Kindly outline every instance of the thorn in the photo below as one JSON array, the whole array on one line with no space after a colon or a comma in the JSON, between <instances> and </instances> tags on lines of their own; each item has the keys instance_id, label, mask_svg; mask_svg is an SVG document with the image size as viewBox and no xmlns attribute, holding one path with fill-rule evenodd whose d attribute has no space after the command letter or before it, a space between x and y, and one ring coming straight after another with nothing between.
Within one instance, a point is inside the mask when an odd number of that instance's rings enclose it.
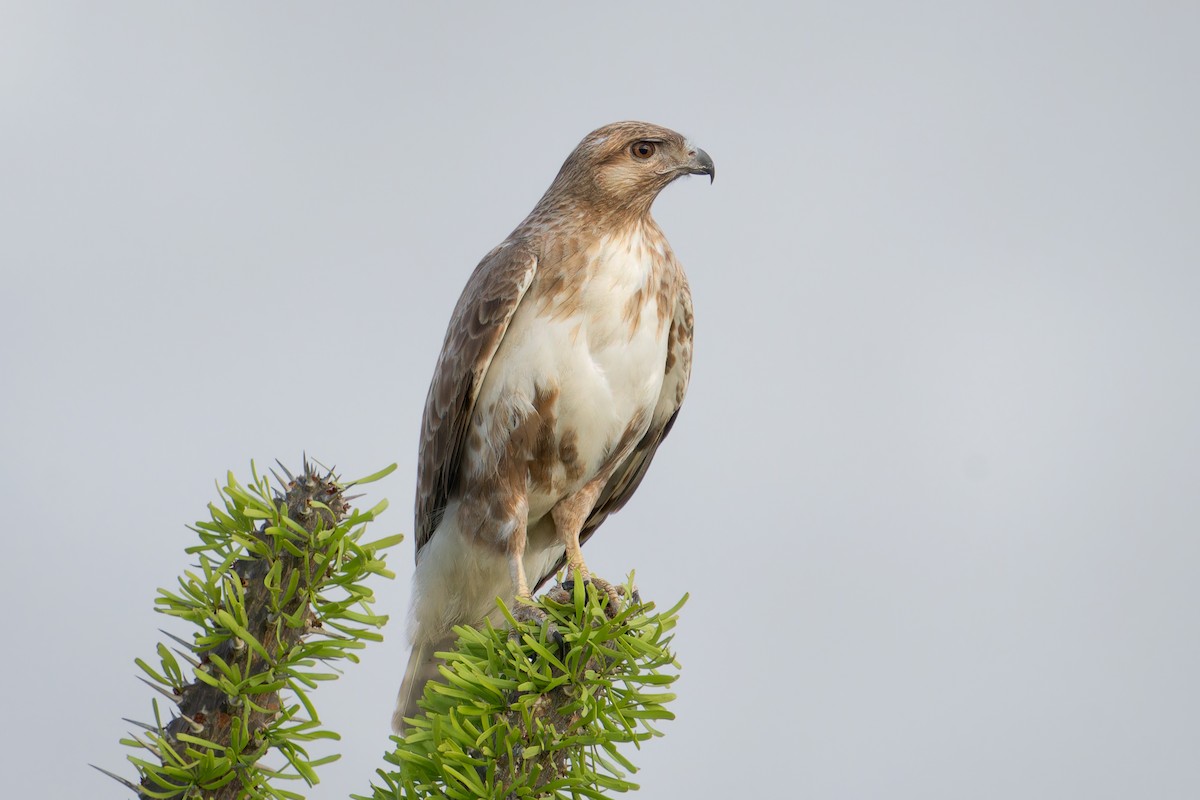
<instances>
[{"instance_id":1,"label":"thorn","mask_svg":"<svg viewBox=\"0 0 1200 800\"><path fill-rule=\"evenodd\" d=\"M185 652L173 647L173 651L183 658L186 661L194 668L198 668L201 666L201 662Z\"/></svg>"},{"instance_id":2,"label":"thorn","mask_svg":"<svg viewBox=\"0 0 1200 800\"><path fill-rule=\"evenodd\" d=\"M189 725L193 734L198 734L204 731L204 725L190 717L181 713L179 717L187 722Z\"/></svg>"},{"instance_id":3,"label":"thorn","mask_svg":"<svg viewBox=\"0 0 1200 800\"><path fill-rule=\"evenodd\" d=\"M331 468L327 467L318 460L314 458L311 463L316 466L327 471L326 479L330 476L332 476L335 468ZM317 473L314 469L314 475Z\"/></svg>"},{"instance_id":4,"label":"thorn","mask_svg":"<svg viewBox=\"0 0 1200 800\"><path fill-rule=\"evenodd\" d=\"M145 678L138 676L138 679L153 689L169 699L174 703L178 702L179 697L175 694L167 691L161 687Z\"/></svg>"},{"instance_id":5,"label":"thorn","mask_svg":"<svg viewBox=\"0 0 1200 800\"><path fill-rule=\"evenodd\" d=\"M194 643L190 643L179 637L172 634L165 630L160 628L159 631L163 634L187 649L189 651L195 653L196 649Z\"/></svg>"},{"instance_id":6,"label":"thorn","mask_svg":"<svg viewBox=\"0 0 1200 800\"><path fill-rule=\"evenodd\" d=\"M366 492L350 496L346 496L342 498L345 502L349 503L348 502L359 498L365 496Z\"/></svg>"},{"instance_id":7,"label":"thorn","mask_svg":"<svg viewBox=\"0 0 1200 800\"><path fill-rule=\"evenodd\" d=\"M150 732L156 733L160 733L160 729L151 725L128 718L121 718L126 722L144 729Z\"/></svg>"},{"instance_id":8,"label":"thorn","mask_svg":"<svg viewBox=\"0 0 1200 800\"><path fill-rule=\"evenodd\" d=\"M320 626L315 626L309 625L306 630L306 633L312 635L319 635L334 639L343 640L348 640L351 638L336 631Z\"/></svg>"},{"instance_id":9,"label":"thorn","mask_svg":"<svg viewBox=\"0 0 1200 800\"><path fill-rule=\"evenodd\" d=\"M140 793L140 787L132 783L124 778L93 764L88 764L91 766L124 786L135 793Z\"/></svg>"},{"instance_id":10,"label":"thorn","mask_svg":"<svg viewBox=\"0 0 1200 800\"><path fill-rule=\"evenodd\" d=\"M147 742L139 741L139 744L145 749L154 755L162 761L162 754L159 748Z\"/></svg>"},{"instance_id":11,"label":"thorn","mask_svg":"<svg viewBox=\"0 0 1200 800\"><path fill-rule=\"evenodd\" d=\"M288 477L290 481L294 482L295 479L291 472L276 458L276 462L283 471Z\"/></svg>"},{"instance_id":12,"label":"thorn","mask_svg":"<svg viewBox=\"0 0 1200 800\"><path fill-rule=\"evenodd\" d=\"M161 751L156 747L150 743L140 738L131 732L128 735L136 745L148 751L161 759Z\"/></svg>"},{"instance_id":13,"label":"thorn","mask_svg":"<svg viewBox=\"0 0 1200 800\"><path fill-rule=\"evenodd\" d=\"M270 471L273 476L280 485L282 487L286 489L287 483L273 468Z\"/></svg>"}]
</instances>

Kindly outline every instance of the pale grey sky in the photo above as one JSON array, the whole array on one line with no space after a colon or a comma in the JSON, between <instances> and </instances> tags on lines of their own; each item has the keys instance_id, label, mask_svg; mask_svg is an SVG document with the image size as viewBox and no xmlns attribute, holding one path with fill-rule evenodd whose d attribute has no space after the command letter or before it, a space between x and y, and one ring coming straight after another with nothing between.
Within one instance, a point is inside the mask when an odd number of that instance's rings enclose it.
<instances>
[{"instance_id":1,"label":"pale grey sky","mask_svg":"<svg viewBox=\"0 0 1200 800\"><path fill-rule=\"evenodd\" d=\"M586 548L590 564L610 578L636 568L643 593L666 604L691 591L679 635L678 719L635 758L646 798L1192 798L1200 796L1200 419L1200 113L1200 10L1190 3L796 3L737 8L732 3L344 5L6 2L0 9L0 372L0 484L6 510L4 796L125 797L85 762L122 770L122 716L145 718L151 699L132 664L160 639L151 600L186 565L187 523L201 517L223 472L310 453L357 476L398 460L401 469L371 491L393 501L376 532L409 531L417 426L429 376L453 302L474 264L527 213L579 138L615 119L646 119L687 133L716 160L718 181L679 181L654 208L693 282L697 327L695 374L683 414L635 499ZM394 614L385 641L316 698L343 751L311 798L364 791L382 752L405 653L402 631L413 545L406 541L391 556L400 578L378 588L380 610Z\"/></svg>"}]
</instances>

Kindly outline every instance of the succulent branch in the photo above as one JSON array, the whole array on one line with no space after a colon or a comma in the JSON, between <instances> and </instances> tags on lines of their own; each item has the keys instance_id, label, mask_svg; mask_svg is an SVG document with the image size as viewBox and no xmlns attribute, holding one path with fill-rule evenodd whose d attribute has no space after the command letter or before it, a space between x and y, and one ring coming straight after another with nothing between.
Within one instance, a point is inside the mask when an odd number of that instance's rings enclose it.
<instances>
[{"instance_id":1,"label":"succulent branch","mask_svg":"<svg viewBox=\"0 0 1200 800\"><path fill-rule=\"evenodd\" d=\"M608 595L588 583L578 581L554 588L535 602L548 622L519 621L501 604L508 627L457 628L458 639L453 652L444 653L443 681L427 683L421 704L425 711L385 758L395 769L377 771L383 785L372 786L373 794L355 800L415 800L419 798L596 798L637 788L625 774L637 770L619 748L660 735L653 722L674 717L664 706L675 697L665 690L676 679L678 666L669 646L678 613L687 596L666 612L657 612L628 586L626 595L632 599L616 615L610 614Z\"/></svg>"},{"instance_id":2,"label":"succulent branch","mask_svg":"<svg viewBox=\"0 0 1200 800\"><path fill-rule=\"evenodd\" d=\"M387 619L371 613L372 592L362 582L371 575L392 576L379 552L403 538L395 536L363 544L364 527L386 508L386 500L366 512L352 511L344 490L385 476L396 466L344 486L331 471L321 471L306 460L298 477L286 471L278 492L256 472L248 488L229 475L222 509L210 503L210 519L194 525L202 543L187 549L200 558L196 571L187 571L174 592L161 590L156 610L199 626L191 641L167 634L180 648L158 645L158 666L136 660L155 689L178 706L172 718L164 722L155 701L153 723L134 723L144 730L121 741L140 752L129 757L140 773L138 792L142 798L300 798L273 785L276 778L318 782L314 768L328 759L310 760L303 746L311 740L339 738L323 728L307 693L321 681L336 677L316 665L341 659L357 662L354 651L381 637L376 631ZM266 767L261 760L275 752L291 767Z\"/></svg>"}]
</instances>

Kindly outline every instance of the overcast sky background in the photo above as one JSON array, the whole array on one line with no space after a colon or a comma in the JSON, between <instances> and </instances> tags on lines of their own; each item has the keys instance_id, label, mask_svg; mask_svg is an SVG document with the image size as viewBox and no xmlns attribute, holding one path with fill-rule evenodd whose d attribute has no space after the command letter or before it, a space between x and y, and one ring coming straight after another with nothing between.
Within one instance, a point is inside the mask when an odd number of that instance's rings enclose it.
<instances>
[{"instance_id":1,"label":"overcast sky background","mask_svg":"<svg viewBox=\"0 0 1200 800\"><path fill-rule=\"evenodd\" d=\"M668 735L635 755L644 798L1194 798L1200 796L1200 355L1200 7L1190 3L809 3L738 9L731 3L452 4L12 3L0 5L0 491L4 505L4 796L125 798L86 761L131 775L117 740L151 705L132 658L152 656L163 624L151 601L189 562L183 551L225 471L311 454L355 477L400 463L369 495L393 502L374 533L410 532L417 430L426 387L452 306L473 265L526 215L580 137L610 120L644 119L682 130L714 157L719 179L681 181L664 191L654 210L692 280L697 326L693 382L680 420L634 500L586 547L590 565L612 579L636 568L643 594L666 605L691 592L676 642L684 667ZM314 698L346 754L308 796L329 799L365 790L384 750L404 653L412 540L392 552L397 581L377 584L379 610L394 615L384 641Z\"/></svg>"}]
</instances>

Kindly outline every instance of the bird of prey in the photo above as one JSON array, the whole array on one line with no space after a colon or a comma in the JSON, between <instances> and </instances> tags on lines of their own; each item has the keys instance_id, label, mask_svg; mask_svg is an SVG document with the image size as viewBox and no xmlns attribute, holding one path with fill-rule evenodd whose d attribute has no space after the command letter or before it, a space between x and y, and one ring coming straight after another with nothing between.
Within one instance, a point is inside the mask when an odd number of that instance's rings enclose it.
<instances>
[{"instance_id":1,"label":"bird of prey","mask_svg":"<svg viewBox=\"0 0 1200 800\"><path fill-rule=\"evenodd\" d=\"M427 396L420 439L415 516L416 562L409 636L413 647L392 720L395 731L420 712L416 703L429 679L438 677L436 651L450 649L455 624L478 624L496 610L495 599L526 598L564 565L589 579L580 546L606 519L629 500L675 420L689 381L694 313L686 277L649 209L660 191L680 175L716 173L710 155L673 130L642 122L619 122L594 130L575 148L529 216L476 266L453 312ZM613 594L611 587L591 575L592 580Z\"/></svg>"}]
</instances>

